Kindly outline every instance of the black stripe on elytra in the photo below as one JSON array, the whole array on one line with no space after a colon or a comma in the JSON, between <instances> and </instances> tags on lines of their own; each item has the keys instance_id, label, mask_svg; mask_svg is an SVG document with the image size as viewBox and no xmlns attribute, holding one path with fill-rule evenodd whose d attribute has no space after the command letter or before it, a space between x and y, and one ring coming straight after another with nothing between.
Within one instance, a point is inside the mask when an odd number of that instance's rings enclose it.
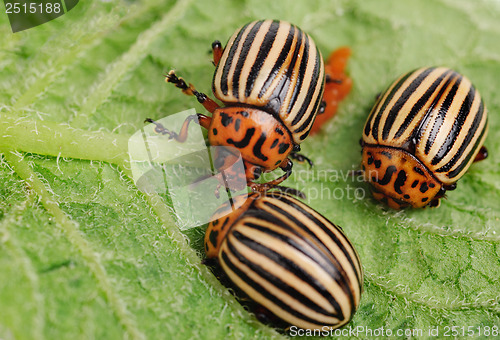
<instances>
[{"instance_id":1,"label":"black stripe on elytra","mask_svg":"<svg viewBox=\"0 0 500 340\"><path fill-rule=\"evenodd\" d=\"M279 140L280 139L275 139L270 147L272 149L278 144Z\"/></svg>"},{"instance_id":2,"label":"black stripe on elytra","mask_svg":"<svg viewBox=\"0 0 500 340\"><path fill-rule=\"evenodd\" d=\"M311 112L312 106L311 108L311 103L314 95L319 85L320 87L322 83L322 79L319 79L320 75L320 69L321 63L319 50L317 50L317 54L314 61L313 76L308 85L306 95L301 107L300 108L292 121L292 125L297 124L302 118L307 111L314 116L317 111ZM298 129L303 128L299 131L302 131L305 127L302 126ZM304 91L306 89L298 89Z\"/></svg>"},{"instance_id":3,"label":"black stripe on elytra","mask_svg":"<svg viewBox=\"0 0 500 340\"><path fill-rule=\"evenodd\" d=\"M442 167L436 170L436 172L445 172L450 170L462 156L466 149L470 144L472 140L476 134L479 127L483 118L484 110L484 105L481 100L478 110L475 115L474 119L468 130L467 134L458 150L450 161ZM485 123L482 133L481 131L481 136L485 133L486 125ZM471 151L469 156L473 154L477 147L474 147ZM481 139L481 137L476 140L476 146L478 146L478 144ZM466 165L462 163L463 167ZM461 170L456 173L457 175Z\"/></svg>"},{"instance_id":4,"label":"black stripe on elytra","mask_svg":"<svg viewBox=\"0 0 500 340\"><path fill-rule=\"evenodd\" d=\"M375 108L377 108L379 104L382 97L382 94L381 97L378 99L376 101L370 112L364 127L364 135L369 136L369 135L371 131L371 125L373 117L376 111L377 112L379 111Z\"/></svg>"},{"instance_id":5,"label":"black stripe on elytra","mask_svg":"<svg viewBox=\"0 0 500 340\"><path fill-rule=\"evenodd\" d=\"M286 72L281 75L280 79L276 85L269 99L269 104L265 106L270 110L276 114L280 114L280 107L285 101L291 85L291 80L295 71L295 66L299 60L301 48L302 44L305 44L304 37L305 39L305 34L299 30L299 32L296 45L294 50L288 53L292 56L289 63L286 67Z\"/></svg>"},{"instance_id":6,"label":"black stripe on elytra","mask_svg":"<svg viewBox=\"0 0 500 340\"><path fill-rule=\"evenodd\" d=\"M300 91L305 90L302 87L304 80L305 73L309 62L309 56L310 44L308 36L306 34L305 39L305 43L301 61L299 67L299 71L297 77L296 75L296 80L292 94L288 107L286 111L290 112L296 101ZM312 85L307 83L304 83L304 87Z\"/></svg>"},{"instance_id":7,"label":"black stripe on elytra","mask_svg":"<svg viewBox=\"0 0 500 340\"><path fill-rule=\"evenodd\" d=\"M249 97L253 89L254 84L256 80L260 74L260 71L264 63L267 59L270 51L275 41L280 25L279 21L272 21L271 25L266 33L261 45L260 46L259 51L252 66L246 83L245 94L246 97Z\"/></svg>"},{"instance_id":8,"label":"black stripe on elytra","mask_svg":"<svg viewBox=\"0 0 500 340\"><path fill-rule=\"evenodd\" d=\"M240 253L231 242L227 242L228 250L243 264L249 268L248 271L255 273L272 284L272 285L288 295L298 300L302 303L320 314L331 315L300 292L292 287L269 271L263 268L259 265L251 261ZM283 309L301 319L316 323L316 321L303 314L299 311L294 309L282 300L278 298L257 281L251 278L241 269L235 264L231 262L228 256L223 253L222 257L225 264L241 279L257 291L257 292ZM276 253L268 248L261 245L255 241L237 232L232 233L238 241L252 248L257 248L265 253L262 253L278 266L283 267L280 260L284 259L281 255ZM292 264L290 269L297 269L298 266ZM336 309L341 313L340 308Z\"/></svg>"},{"instance_id":9,"label":"black stripe on elytra","mask_svg":"<svg viewBox=\"0 0 500 340\"><path fill-rule=\"evenodd\" d=\"M432 160L431 164L434 165L438 164L443 158L447 156L455 144L461 132L465 122L471 112L471 108L475 97L475 89L471 86L469 91L461 106L458 114L456 118L453 123L452 127L446 138L446 140L442 143L440 148Z\"/></svg>"},{"instance_id":10,"label":"black stripe on elytra","mask_svg":"<svg viewBox=\"0 0 500 340\"><path fill-rule=\"evenodd\" d=\"M233 60L236 55L236 52L244 32L249 24L247 24L241 28L232 44L228 53L228 56L224 63L220 83L220 89L224 95L228 95L228 78L229 72L233 63ZM215 87L215 83L214 85L213 87Z\"/></svg>"},{"instance_id":11,"label":"black stripe on elytra","mask_svg":"<svg viewBox=\"0 0 500 340\"><path fill-rule=\"evenodd\" d=\"M264 83L259 93L258 98L260 98L264 95L271 85L279 73L281 68L286 60L288 56L291 51L291 47L296 37L294 37L296 28L292 25L290 28L288 35L280 53L268 77Z\"/></svg>"},{"instance_id":12,"label":"black stripe on elytra","mask_svg":"<svg viewBox=\"0 0 500 340\"><path fill-rule=\"evenodd\" d=\"M427 68L420 73L404 90L401 95L390 109L387 117L382 131L382 139L387 140L390 131L393 126L395 120L398 115L401 111L401 109L406 103L412 95L427 77L435 68Z\"/></svg>"},{"instance_id":13,"label":"black stripe on elytra","mask_svg":"<svg viewBox=\"0 0 500 340\"><path fill-rule=\"evenodd\" d=\"M450 107L454 100L462 79L462 76L456 74L455 81L443 102L439 110L434 119L432 127L427 127L430 129L429 136L426 143L425 150L425 154L428 155L432 146L433 145L441 127L443 125ZM446 85L442 90L444 92L446 89ZM435 100L439 100L439 95ZM428 116L433 115L429 112Z\"/></svg>"},{"instance_id":14,"label":"black stripe on elytra","mask_svg":"<svg viewBox=\"0 0 500 340\"><path fill-rule=\"evenodd\" d=\"M371 131L372 135L376 140L378 134L379 126L382 116L388 105L396 93L407 79L410 75L414 73L414 70L406 74L397 82L389 93L379 110L374 110L370 115L369 119L367 121L365 128L365 134L368 136L370 132L370 123L374 118L373 124L373 128Z\"/></svg>"},{"instance_id":15,"label":"black stripe on elytra","mask_svg":"<svg viewBox=\"0 0 500 340\"><path fill-rule=\"evenodd\" d=\"M392 176L397 170L396 166L392 165L391 165L387 167L387 168L383 178L381 180L377 180L375 177L375 182L376 182L381 185L387 185L390 181L392 177Z\"/></svg>"},{"instance_id":16,"label":"black stripe on elytra","mask_svg":"<svg viewBox=\"0 0 500 340\"><path fill-rule=\"evenodd\" d=\"M313 107L313 110L309 111L308 115L304 122L299 128L294 131L294 134L299 133L303 131L307 128L309 128L300 136L300 140L304 140L308 135L313 122L316 117L318 110L319 107L323 99L323 96L322 96L324 88L322 88L319 93L320 94L316 97L316 101ZM316 86L323 86L322 82L318 82Z\"/></svg>"},{"instance_id":17,"label":"black stripe on elytra","mask_svg":"<svg viewBox=\"0 0 500 340\"><path fill-rule=\"evenodd\" d=\"M255 132L255 128L251 128L247 130L243 139L239 141L235 141L231 138L228 138L226 143L234 145L237 148L245 148L249 143Z\"/></svg>"},{"instance_id":18,"label":"black stripe on elytra","mask_svg":"<svg viewBox=\"0 0 500 340\"><path fill-rule=\"evenodd\" d=\"M249 52L251 48L255 41L255 38L261 27L264 21L257 21L251 29L243 42L242 47L238 56L238 60L237 60L233 75L232 92L233 96L237 99L239 99L239 95L240 81L241 73Z\"/></svg>"},{"instance_id":19,"label":"black stripe on elytra","mask_svg":"<svg viewBox=\"0 0 500 340\"><path fill-rule=\"evenodd\" d=\"M305 243L297 243L291 238L287 236L282 232L279 233L264 226L264 224L255 224L246 222L245 224L276 238L294 247L295 251L299 252L313 261L319 264L322 269L333 279L338 282L345 294L350 297L351 307L354 310L354 298L349 287L350 283L344 270L329 250L316 235L314 232L299 221L294 217L290 219L291 215L269 202L265 202L266 206L285 218L281 219L274 213L263 211L256 211L248 212L246 216L257 218L280 227L288 233L295 235ZM334 298L322 285L317 284L315 288L334 305L336 303ZM304 238L299 230L307 232L310 237ZM333 239L335 243L339 242L334 236ZM349 254L345 253L346 258L349 259ZM339 245L342 250L346 251ZM353 268L356 273L355 267Z\"/></svg>"},{"instance_id":20,"label":"black stripe on elytra","mask_svg":"<svg viewBox=\"0 0 500 340\"><path fill-rule=\"evenodd\" d=\"M470 153L468 155L456 169L447 174L447 177L451 179L457 176L465 167L469 162L472 156L479 147L483 137L486 131L486 129L487 121L480 135L476 141L474 146ZM469 144L464 141L463 145L462 143L461 150L456 154L463 154L465 147ZM456 160L453 162L456 163ZM463 151L462 149L463 146Z\"/></svg>"},{"instance_id":21,"label":"black stripe on elytra","mask_svg":"<svg viewBox=\"0 0 500 340\"><path fill-rule=\"evenodd\" d=\"M253 150L253 154L258 158L264 161L268 161L268 157L262 154L262 153L261 149L263 144L266 140L267 136L265 132L262 132L259 138L255 144L254 145Z\"/></svg>"},{"instance_id":22,"label":"black stripe on elytra","mask_svg":"<svg viewBox=\"0 0 500 340\"><path fill-rule=\"evenodd\" d=\"M290 259L263 245L256 240L245 235L235 230L232 235L240 242L258 253L263 255L276 264L276 266L280 266L310 285L317 292L330 302L334 306L336 310L340 311L340 307L332 294L314 277ZM286 228L278 231L268 228L264 225L246 222L246 226L261 232L292 247L295 251L300 253L317 263L326 271L328 275L335 279L335 268L324 254L312 244L308 242L306 247L303 243L297 243L294 238L287 235L289 232L301 239L300 234L290 228ZM328 312L319 306L317 306L321 314L329 315ZM309 300L311 304L315 303Z\"/></svg>"},{"instance_id":23,"label":"black stripe on elytra","mask_svg":"<svg viewBox=\"0 0 500 340\"><path fill-rule=\"evenodd\" d=\"M325 232L330 238L340 249L354 270L358 282L361 281L353 261L349 253L344 246L342 241L331 231L332 228L339 229L336 225L332 224L329 226L326 225L315 216L300 206L302 203L296 200L291 200L284 196L274 195L272 196L288 205L292 210L303 214L308 220L312 221L310 225L315 225ZM322 251L329 255L331 257L330 261L334 261L336 269L342 274L343 280L347 277L347 275L342 267L337 261L337 257L324 244L317 236L315 232L301 222L296 217L295 213L293 217L291 214L275 205L270 202L265 202L264 204L284 216L305 231L313 239L315 244L322 247ZM351 305L354 306L354 302L352 292L345 290L345 291L351 298ZM346 237L342 239L349 244L351 243ZM322 215L316 212L320 217ZM347 288L347 284L346 286L343 288Z\"/></svg>"},{"instance_id":24,"label":"black stripe on elytra","mask_svg":"<svg viewBox=\"0 0 500 340\"><path fill-rule=\"evenodd\" d=\"M395 138L400 138L411 123L415 117L421 110L425 104L429 101L430 97L434 94L437 88L448 75L453 71L449 70L441 74L426 91L419 99L412 108L402 124L395 135ZM427 111L430 112L431 108L428 108Z\"/></svg>"},{"instance_id":25,"label":"black stripe on elytra","mask_svg":"<svg viewBox=\"0 0 500 340\"><path fill-rule=\"evenodd\" d=\"M315 320L308 317L300 312L293 309L287 304L286 304L281 300L277 298L274 294L270 292L262 285L256 281L246 274L244 270L238 268L236 264L232 262L224 249L220 255L223 264L227 266L229 271L233 272L235 276L236 276L242 280L255 290L266 299L277 305L280 309L288 312L289 313L302 320L306 320L314 324L318 324ZM233 251L230 249L231 253Z\"/></svg>"}]
</instances>

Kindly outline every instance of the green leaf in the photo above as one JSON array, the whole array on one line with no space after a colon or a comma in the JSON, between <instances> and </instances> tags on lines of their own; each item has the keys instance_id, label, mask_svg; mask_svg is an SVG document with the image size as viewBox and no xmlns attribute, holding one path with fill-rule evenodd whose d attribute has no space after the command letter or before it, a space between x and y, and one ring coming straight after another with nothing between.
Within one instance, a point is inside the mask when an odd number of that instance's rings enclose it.
<instances>
[{"instance_id":1,"label":"green leaf","mask_svg":"<svg viewBox=\"0 0 500 340\"><path fill-rule=\"evenodd\" d=\"M203 227L181 232L170 216L168 198L142 193L134 186L127 160L127 138L142 127L145 117L159 118L194 107L202 113L200 105L163 82L163 74L173 67L202 92L209 93L213 71L208 50L213 39L224 41L241 25L253 19L277 18L294 22L313 36L324 55L344 44L353 50L348 70L354 81L353 91L341 105L339 113L321 132L302 143L304 153L316 162L313 170L300 163L286 184L306 192L309 204L343 228L359 252L365 272L364 293L358 313L345 330L359 330L346 336L369 339L371 331L391 331L396 338L429 337L438 326L438 337L453 335L451 327L456 326L457 337L494 335L500 324L500 125L498 89L500 69L500 3L493 1L438 0L328 1L289 3L283 1L145 1L137 2L80 2L70 13L36 28L12 34L6 15L0 15L0 179L0 339L97 339L279 338L283 336L254 320L201 263ZM473 166L438 209L393 211L372 200L367 185L349 173L360 165L358 138L375 96L401 73L425 65L442 65L454 68L469 77L481 93L489 110L490 130L486 143L491 157Z\"/></svg>"}]
</instances>

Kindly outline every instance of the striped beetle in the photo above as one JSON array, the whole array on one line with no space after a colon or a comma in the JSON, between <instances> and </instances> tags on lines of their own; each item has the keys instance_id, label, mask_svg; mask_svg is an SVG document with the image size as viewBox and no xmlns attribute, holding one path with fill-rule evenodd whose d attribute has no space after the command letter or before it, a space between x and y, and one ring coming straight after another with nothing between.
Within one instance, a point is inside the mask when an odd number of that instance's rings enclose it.
<instances>
[{"instance_id":1,"label":"striped beetle","mask_svg":"<svg viewBox=\"0 0 500 340\"><path fill-rule=\"evenodd\" d=\"M311 38L297 27L284 21L263 20L249 23L237 30L229 40L225 48L217 40L212 44L213 58L216 69L213 79L212 88L215 97L226 105L221 107L206 95L197 91L192 84L188 84L171 70L166 77L166 81L172 83L186 94L196 96L197 100L211 113L212 117L199 114L188 118L178 134L169 130L150 119L145 120L157 125L157 131L179 141L186 140L188 123L197 118L200 125L208 130L209 145L234 147L240 151L245 165L246 178L250 187L255 191L264 191L279 184L291 175L293 162L288 157L301 161L306 160L312 164L306 157L297 153L300 149L299 145L308 135L321 104L325 80L324 64L320 52ZM279 167L286 173L281 177L263 184L253 182L264 172L271 171Z\"/></svg>"},{"instance_id":2,"label":"striped beetle","mask_svg":"<svg viewBox=\"0 0 500 340\"><path fill-rule=\"evenodd\" d=\"M483 144L488 129L487 112L479 93L467 78L450 69L441 67L425 67L405 74L395 81L384 94L379 97L366 122L361 143L363 159L362 164L366 180L371 183L373 194L376 199L386 201L390 207L397 209L409 206L416 207L437 206L447 190L455 190L457 181L465 174L472 162L486 158L487 152Z\"/></svg>"},{"instance_id":3,"label":"striped beetle","mask_svg":"<svg viewBox=\"0 0 500 340\"><path fill-rule=\"evenodd\" d=\"M363 274L359 258L351 243L339 228L313 209L283 191L270 191L263 193L254 193L234 212L231 204L227 203L221 206L215 213L205 235L205 249L208 259L217 259L220 266L235 288L280 319L284 325L293 325L306 329L320 329L324 326L335 328L341 327L350 321L359 305L362 290ZM241 200L245 197L239 196L235 199Z\"/></svg>"}]
</instances>

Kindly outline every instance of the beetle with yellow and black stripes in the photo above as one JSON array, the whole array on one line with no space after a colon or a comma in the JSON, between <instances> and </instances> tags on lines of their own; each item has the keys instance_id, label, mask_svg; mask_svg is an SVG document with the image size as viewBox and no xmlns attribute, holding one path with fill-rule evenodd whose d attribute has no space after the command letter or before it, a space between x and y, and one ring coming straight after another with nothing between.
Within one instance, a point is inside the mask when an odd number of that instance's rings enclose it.
<instances>
[{"instance_id":1,"label":"beetle with yellow and black stripes","mask_svg":"<svg viewBox=\"0 0 500 340\"><path fill-rule=\"evenodd\" d=\"M216 66L212 84L213 94L225 105L221 106L176 75L175 71L170 71L166 77L166 81L175 85L186 94L196 96L197 100L211 113L212 117L200 114L188 118L179 133L172 132L150 119L145 120L157 124L157 131L179 141L185 140L189 122L194 120L208 130L208 139L211 146L221 146L234 148L240 152L245 166L245 173L249 186L255 191L264 191L277 185L290 176L293 164L290 158L310 161L305 157L297 153L300 149L300 144L308 135L321 105L325 82L324 64L321 54L311 37L296 26L284 21L270 20L262 20L249 23L241 27L231 37L224 49L219 41L212 43L213 61ZM262 173L272 171L279 167L285 172L281 177L266 183L255 183Z\"/></svg>"},{"instance_id":2,"label":"beetle with yellow and black stripes","mask_svg":"<svg viewBox=\"0 0 500 340\"><path fill-rule=\"evenodd\" d=\"M260 309L264 308L268 320L272 320L269 314L281 321L281 327L294 326L306 329L335 329L348 323L359 306L363 282L363 272L357 252L340 228L313 209L287 193L280 191L270 191L263 193L254 193L248 196L237 196L233 202L222 205L215 213L205 235L205 249L208 259L216 260L235 288L259 305ZM241 206L234 211L234 205Z\"/></svg>"},{"instance_id":3,"label":"beetle with yellow and black stripes","mask_svg":"<svg viewBox=\"0 0 500 340\"><path fill-rule=\"evenodd\" d=\"M362 141L362 166L365 178L371 185L373 194L376 199L386 202L391 207L397 209L409 206L417 208L429 205L436 207L447 190L454 190L457 182L465 173L473 162L486 158L487 152L483 145L488 129L487 111L479 93L466 77L448 68L440 67L425 67L402 75L377 100L365 124Z\"/></svg>"}]
</instances>

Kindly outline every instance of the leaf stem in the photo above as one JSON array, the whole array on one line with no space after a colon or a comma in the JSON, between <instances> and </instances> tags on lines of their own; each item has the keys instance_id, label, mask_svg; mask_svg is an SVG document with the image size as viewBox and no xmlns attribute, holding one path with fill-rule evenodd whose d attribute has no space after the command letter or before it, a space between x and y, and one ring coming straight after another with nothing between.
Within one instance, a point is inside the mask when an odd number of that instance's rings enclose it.
<instances>
[{"instance_id":1,"label":"leaf stem","mask_svg":"<svg viewBox=\"0 0 500 340\"><path fill-rule=\"evenodd\" d=\"M33 120L23 117L18 117L5 113L0 113L0 147L6 147L15 150L52 156L56 157L59 156L90 160L98 160L116 164L127 167L128 161L128 136L114 134L102 132L94 132L75 129L68 125L45 121Z\"/></svg>"}]
</instances>

